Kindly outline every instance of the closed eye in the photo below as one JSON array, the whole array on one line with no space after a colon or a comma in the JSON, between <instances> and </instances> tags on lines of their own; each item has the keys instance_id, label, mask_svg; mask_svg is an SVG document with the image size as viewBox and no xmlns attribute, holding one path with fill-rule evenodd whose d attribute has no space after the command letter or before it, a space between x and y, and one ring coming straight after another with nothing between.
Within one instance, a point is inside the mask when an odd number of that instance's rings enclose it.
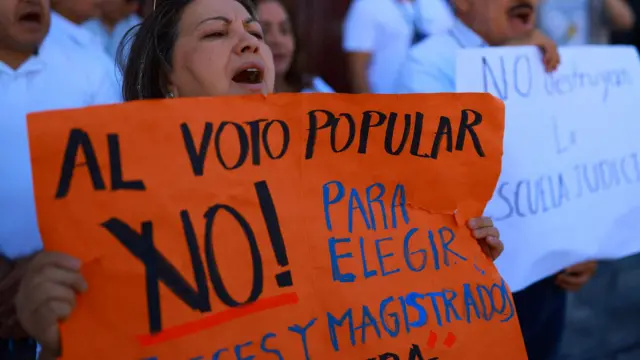
<instances>
[{"instance_id":1,"label":"closed eye","mask_svg":"<svg viewBox=\"0 0 640 360\"><path fill-rule=\"evenodd\" d=\"M252 35L258 39L260 40L264 40L264 36L261 33L257 32L252 32L251 35Z\"/></svg>"},{"instance_id":2,"label":"closed eye","mask_svg":"<svg viewBox=\"0 0 640 360\"><path fill-rule=\"evenodd\" d=\"M219 32L213 32L206 35L202 38L219 38L223 37L227 35L226 32L222 32L218 31Z\"/></svg>"}]
</instances>

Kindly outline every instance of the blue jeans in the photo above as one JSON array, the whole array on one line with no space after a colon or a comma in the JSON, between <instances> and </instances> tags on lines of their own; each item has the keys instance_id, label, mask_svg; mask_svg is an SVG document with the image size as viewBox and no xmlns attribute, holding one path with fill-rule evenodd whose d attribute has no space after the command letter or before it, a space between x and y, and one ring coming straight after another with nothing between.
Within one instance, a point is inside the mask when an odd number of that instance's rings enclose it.
<instances>
[{"instance_id":1,"label":"blue jeans","mask_svg":"<svg viewBox=\"0 0 640 360\"><path fill-rule=\"evenodd\" d=\"M529 360L555 360L561 343L564 326L567 297L566 292L554 283L555 275L554 276L541 280L520 291L513 294L515 304Z\"/></svg>"}]
</instances>

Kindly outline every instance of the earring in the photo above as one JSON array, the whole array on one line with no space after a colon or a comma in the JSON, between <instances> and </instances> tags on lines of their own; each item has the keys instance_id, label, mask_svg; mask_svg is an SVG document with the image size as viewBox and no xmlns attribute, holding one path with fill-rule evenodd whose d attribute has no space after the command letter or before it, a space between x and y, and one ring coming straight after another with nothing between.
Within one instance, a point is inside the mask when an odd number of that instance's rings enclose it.
<instances>
[{"instance_id":1,"label":"earring","mask_svg":"<svg viewBox=\"0 0 640 360\"><path fill-rule=\"evenodd\" d=\"M175 98L175 94L174 93L170 91L170 92L167 93L166 97L169 98Z\"/></svg>"}]
</instances>

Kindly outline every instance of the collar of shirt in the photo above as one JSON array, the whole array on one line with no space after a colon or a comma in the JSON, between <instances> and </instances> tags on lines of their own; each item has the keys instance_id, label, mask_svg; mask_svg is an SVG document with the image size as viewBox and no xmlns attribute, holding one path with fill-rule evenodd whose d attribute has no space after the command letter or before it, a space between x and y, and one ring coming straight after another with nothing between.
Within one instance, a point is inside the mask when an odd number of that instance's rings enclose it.
<instances>
[{"instance_id":1,"label":"collar of shirt","mask_svg":"<svg viewBox=\"0 0 640 360\"><path fill-rule=\"evenodd\" d=\"M116 23L113 28L109 28L99 19L95 18L87 21L82 26L88 29L93 32L100 32L100 35L109 38L116 35L121 35L122 30L127 31L132 27L137 25L143 20L137 14L132 14Z\"/></svg>"},{"instance_id":2,"label":"collar of shirt","mask_svg":"<svg viewBox=\"0 0 640 360\"><path fill-rule=\"evenodd\" d=\"M5 75L14 76L37 72L38 72L44 69L46 64L45 57L46 52L40 51L38 53L31 56L22 64L16 69L11 68L7 64L0 60L0 75L5 74Z\"/></svg>"},{"instance_id":3,"label":"collar of shirt","mask_svg":"<svg viewBox=\"0 0 640 360\"><path fill-rule=\"evenodd\" d=\"M470 48L485 47L489 45L476 33L470 28L461 21L460 19L456 18L449 32L461 48Z\"/></svg>"},{"instance_id":4,"label":"collar of shirt","mask_svg":"<svg viewBox=\"0 0 640 360\"><path fill-rule=\"evenodd\" d=\"M78 47L82 49L93 49L103 51L102 48L98 42L99 40L90 32L83 28L79 25L72 22L56 12L51 12L51 25L46 41L53 42L65 45L72 44L74 48Z\"/></svg>"}]
</instances>

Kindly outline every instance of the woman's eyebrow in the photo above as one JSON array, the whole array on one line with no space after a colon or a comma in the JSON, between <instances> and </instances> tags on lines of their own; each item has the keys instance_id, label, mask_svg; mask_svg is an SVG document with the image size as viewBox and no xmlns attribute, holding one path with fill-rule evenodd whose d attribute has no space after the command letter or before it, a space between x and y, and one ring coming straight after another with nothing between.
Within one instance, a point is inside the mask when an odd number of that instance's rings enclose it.
<instances>
[{"instance_id":1,"label":"woman's eyebrow","mask_svg":"<svg viewBox=\"0 0 640 360\"><path fill-rule=\"evenodd\" d=\"M196 25L196 29L197 28L201 25L207 22L214 21L220 21L228 25L232 23L232 20L224 16L217 16L213 17L205 18ZM250 16L246 18L243 22L246 26L247 25L254 23L258 23L258 20L255 18Z\"/></svg>"},{"instance_id":2,"label":"woman's eyebrow","mask_svg":"<svg viewBox=\"0 0 640 360\"><path fill-rule=\"evenodd\" d=\"M230 24L232 22L229 18L222 16L214 16L216 17L212 17L206 18L199 22L196 26L196 28L203 24L207 22L214 21L221 21L226 24Z\"/></svg>"}]
</instances>

